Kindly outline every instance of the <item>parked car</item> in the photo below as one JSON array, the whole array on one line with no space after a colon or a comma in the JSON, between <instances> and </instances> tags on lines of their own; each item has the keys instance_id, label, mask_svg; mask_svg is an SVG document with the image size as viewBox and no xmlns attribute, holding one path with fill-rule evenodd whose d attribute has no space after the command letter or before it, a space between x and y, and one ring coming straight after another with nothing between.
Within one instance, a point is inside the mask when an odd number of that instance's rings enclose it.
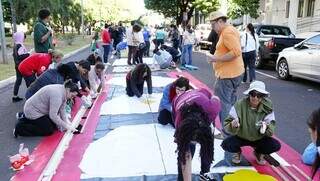
<instances>
[{"instance_id":1,"label":"parked car","mask_svg":"<svg viewBox=\"0 0 320 181\"><path fill-rule=\"evenodd\" d=\"M294 76L314 81L320 82L320 31L317 34L297 44L293 47L287 48L280 52L277 60L276 67L277 72L280 79L289 79Z\"/></svg>"},{"instance_id":2,"label":"parked car","mask_svg":"<svg viewBox=\"0 0 320 181\"><path fill-rule=\"evenodd\" d=\"M197 40L201 41L202 40L206 40L208 37L211 31L211 25L209 24L198 24L197 26L196 24L195 33Z\"/></svg>"},{"instance_id":3,"label":"parked car","mask_svg":"<svg viewBox=\"0 0 320 181\"><path fill-rule=\"evenodd\" d=\"M271 25L254 25L256 32L259 37L259 44L260 42L259 53L257 59L255 63L257 68L261 68L267 63L270 61L276 62L279 52L281 52L284 48L291 47L300 42L304 40L304 38L295 38L295 35L291 32L290 28L285 26Z\"/></svg>"}]
</instances>

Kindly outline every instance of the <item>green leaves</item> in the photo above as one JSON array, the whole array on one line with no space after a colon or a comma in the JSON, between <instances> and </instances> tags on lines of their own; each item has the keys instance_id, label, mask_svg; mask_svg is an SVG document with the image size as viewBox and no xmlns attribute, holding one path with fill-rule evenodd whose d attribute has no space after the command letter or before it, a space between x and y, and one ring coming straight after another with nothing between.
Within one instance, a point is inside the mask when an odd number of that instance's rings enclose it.
<instances>
[{"instance_id":1,"label":"green leaves","mask_svg":"<svg viewBox=\"0 0 320 181\"><path fill-rule=\"evenodd\" d=\"M250 17L254 18L258 18L259 16L258 12L259 6L259 0L230 0L228 1L229 5L228 12L228 17L232 18L230 19L235 19L247 14L251 16Z\"/></svg>"},{"instance_id":2,"label":"green leaves","mask_svg":"<svg viewBox=\"0 0 320 181\"><path fill-rule=\"evenodd\" d=\"M218 0L160 0L162 1L156 0L144 0L145 4L145 7L148 9L154 10L168 18L173 18L177 20L177 24L180 24L182 21L182 16L183 12L189 11L188 14L188 20L190 19L195 9L206 15L210 13L211 12L216 11L219 6Z\"/></svg>"}]
</instances>

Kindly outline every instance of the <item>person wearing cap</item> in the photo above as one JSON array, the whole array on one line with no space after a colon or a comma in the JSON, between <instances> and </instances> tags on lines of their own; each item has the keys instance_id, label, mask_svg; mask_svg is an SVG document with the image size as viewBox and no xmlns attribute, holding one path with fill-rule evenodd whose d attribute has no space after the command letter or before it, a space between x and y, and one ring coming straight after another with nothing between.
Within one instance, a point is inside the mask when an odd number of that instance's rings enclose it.
<instances>
[{"instance_id":1,"label":"person wearing cap","mask_svg":"<svg viewBox=\"0 0 320 181\"><path fill-rule=\"evenodd\" d=\"M228 137L222 142L222 148L226 151L233 153L232 162L238 165L241 161L240 154L241 156L241 147L246 146L250 146L254 148L254 154L256 158L257 163L263 166L266 162L264 158L264 155L273 153L279 151L281 146L280 143L276 139L272 138L275 128L275 117L273 107L271 100L267 98L269 94L265 89L265 84L261 81L255 81L250 84L250 88L243 93L248 96L244 98L237 101L231 109L229 115L224 122L224 129L232 135Z\"/></svg>"},{"instance_id":2,"label":"person wearing cap","mask_svg":"<svg viewBox=\"0 0 320 181\"><path fill-rule=\"evenodd\" d=\"M42 88L35 94L27 100L24 106L23 113L18 113L18 122L14 130L14 136L47 136L53 134L55 130L65 131L64 130L76 131L76 130L66 116L65 109L66 103L68 99L72 99L78 95L79 95L79 89L77 85L70 80L67 80L64 85L58 84L48 85Z\"/></svg>"},{"instance_id":3,"label":"person wearing cap","mask_svg":"<svg viewBox=\"0 0 320 181\"><path fill-rule=\"evenodd\" d=\"M93 53L88 56L87 61L91 64L89 65L94 65L98 62L102 62L102 60L100 56L99 57L100 51L99 49L95 49Z\"/></svg>"},{"instance_id":4,"label":"person wearing cap","mask_svg":"<svg viewBox=\"0 0 320 181\"><path fill-rule=\"evenodd\" d=\"M214 139L212 125L214 126L215 119L219 112L221 107L219 97L212 95L208 90L201 88L203 89L197 89L189 90L175 97L172 104L172 109L174 117L174 123L176 130L174 135L175 143L177 143L178 161L178 181L191 181L192 170L191 165L193 156L195 152L196 143L199 143L201 147L200 151L201 163L200 180L214 180L207 175L210 170L211 163L213 162L214 156Z\"/></svg>"},{"instance_id":5,"label":"person wearing cap","mask_svg":"<svg viewBox=\"0 0 320 181\"><path fill-rule=\"evenodd\" d=\"M222 104L222 108L219 117L222 125L230 110L230 109L237 100L236 92L241 82L244 71L240 41L240 34L237 29L227 23L227 16L217 11L210 14L210 22L214 31L218 34L219 38L214 55L207 54L208 58L208 62L212 64L215 74L216 79L214 89L215 94L220 98ZM225 135L228 134L223 130L222 130Z\"/></svg>"}]
</instances>

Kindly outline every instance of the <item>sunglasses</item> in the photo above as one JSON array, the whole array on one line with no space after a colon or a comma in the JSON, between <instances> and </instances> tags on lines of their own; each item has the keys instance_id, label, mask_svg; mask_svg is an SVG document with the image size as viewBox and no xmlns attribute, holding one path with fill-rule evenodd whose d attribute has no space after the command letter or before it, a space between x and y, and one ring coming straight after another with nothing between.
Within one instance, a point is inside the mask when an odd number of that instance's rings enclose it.
<instances>
[{"instance_id":1,"label":"sunglasses","mask_svg":"<svg viewBox=\"0 0 320 181\"><path fill-rule=\"evenodd\" d=\"M180 87L176 87L176 91L180 91L181 92L186 91L186 88L185 87L181 88Z\"/></svg>"},{"instance_id":2,"label":"sunglasses","mask_svg":"<svg viewBox=\"0 0 320 181\"><path fill-rule=\"evenodd\" d=\"M248 94L252 97L262 98L266 96L267 95L254 91L252 91Z\"/></svg>"}]
</instances>

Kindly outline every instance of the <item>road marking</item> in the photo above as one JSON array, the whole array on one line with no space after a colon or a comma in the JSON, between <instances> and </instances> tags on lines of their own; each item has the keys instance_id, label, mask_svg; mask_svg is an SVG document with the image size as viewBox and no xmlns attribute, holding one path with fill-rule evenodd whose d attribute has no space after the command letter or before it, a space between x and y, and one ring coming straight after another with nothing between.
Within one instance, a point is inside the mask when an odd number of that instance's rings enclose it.
<instances>
[{"instance_id":1,"label":"road marking","mask_svg":"<svg viewBox=\"0 0 320 181\"><path fill-rule=\"evenodd\" d=\"M255 71L258 73L267 77L274 79L279 79L277 77L270 75L259 71Z\"/></svg>"}]
</instances>

